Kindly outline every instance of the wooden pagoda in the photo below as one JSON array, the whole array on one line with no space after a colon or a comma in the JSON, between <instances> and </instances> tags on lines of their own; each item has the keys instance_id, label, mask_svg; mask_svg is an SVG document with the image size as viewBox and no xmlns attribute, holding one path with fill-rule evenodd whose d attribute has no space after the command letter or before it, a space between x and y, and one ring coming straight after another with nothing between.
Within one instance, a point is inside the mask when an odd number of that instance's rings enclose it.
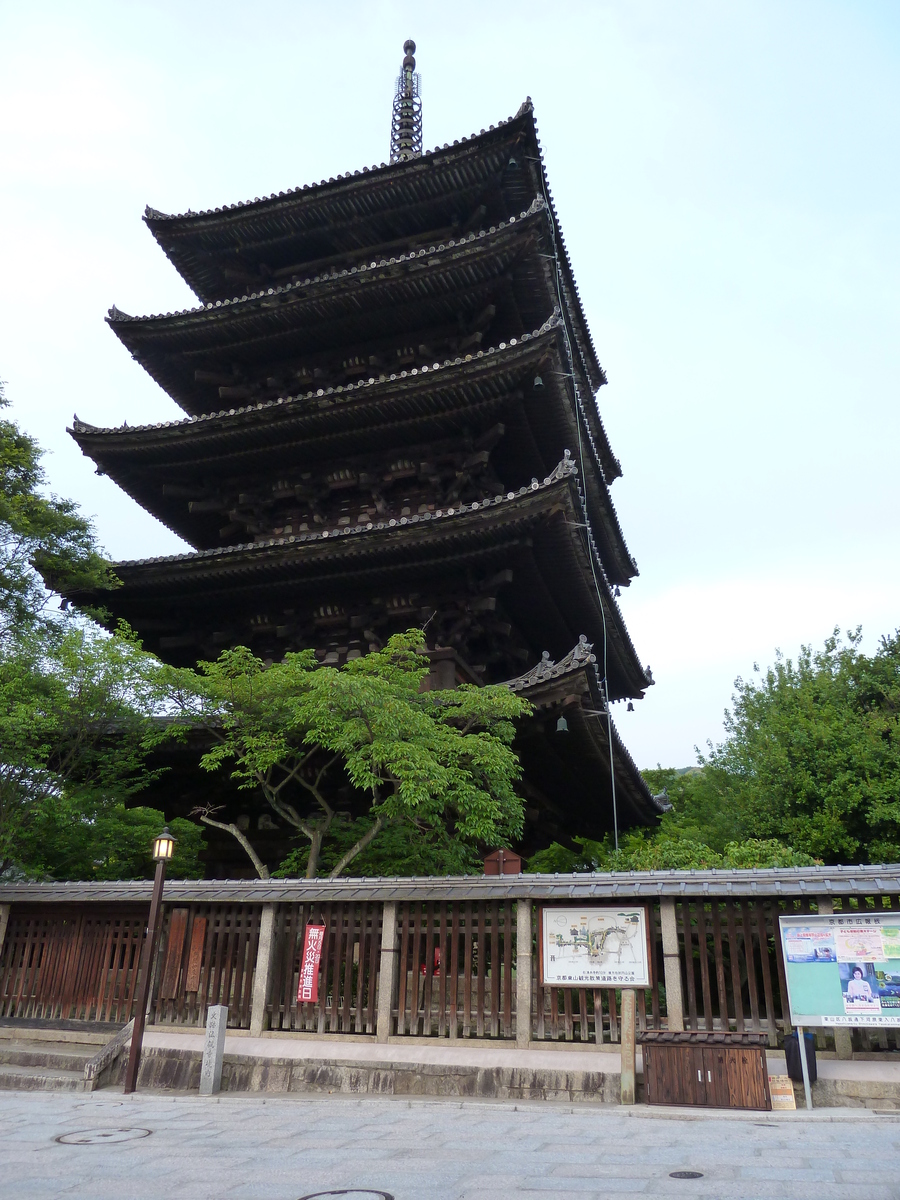
<instances>
[{"instance_id":1,"label":"wooden pagoda","mask_svg":"<svg viewBox=\"0 0 900 1200\"><path fill-rule=\"evenodd\" d=\"M620 474L593 396L606 381L592 343L549 191L531 101L501 125L422 154L421 112L400 89L419 89L406 58L398 86L391 162L253 201L172 216L148 208L144 219L160 246L201 302L194 309L143 318L110 309L109 324L125 347L187 414L181 421L100 429L76 418L70 432L86 455L136 501L192 546L193 552L115 564L122 587L101 597L113 617L126 619L161 658L184 665L242 643L266 660L312 646L323 663L338 664L382 644L392 632L418 625L427 629L434 687L505 681L534 702L536 712L519 733L528 821L525 850L576 832L598 837L612 826L612 756L619 826L653 823L660 810L605 715L608 702L638 699L652 680L633 647L614 596L637 574L610 497L610 485ZM96 595L70 594L76 604L98 603ZM183 776L183 806L197 786Z\"/></svg>"}]
</instances>

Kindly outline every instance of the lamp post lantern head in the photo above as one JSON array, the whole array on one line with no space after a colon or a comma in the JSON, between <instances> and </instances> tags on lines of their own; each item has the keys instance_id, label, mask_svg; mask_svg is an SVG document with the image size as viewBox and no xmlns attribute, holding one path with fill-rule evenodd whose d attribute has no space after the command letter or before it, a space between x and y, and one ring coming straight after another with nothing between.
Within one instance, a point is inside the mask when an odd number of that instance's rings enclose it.
<instances>
[{"instance_id":1,"label":"lamp post lantern head","mask_svg":"<svg viewBox=\"0 0 900 1200\"><path fill-rule=\"evenodd\" d=\"M154 839L153 846L153 858L155 862L168 861L173 857L174 849L176 840L166 826L160 834Z\"/></svg>"}]
</instances>

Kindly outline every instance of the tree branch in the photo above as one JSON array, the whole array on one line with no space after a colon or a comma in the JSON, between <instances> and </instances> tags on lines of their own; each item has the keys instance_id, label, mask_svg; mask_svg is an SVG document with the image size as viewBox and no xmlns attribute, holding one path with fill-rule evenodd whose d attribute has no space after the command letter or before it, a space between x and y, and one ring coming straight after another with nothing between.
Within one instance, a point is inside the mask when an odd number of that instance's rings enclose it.
<instances>
[{"instance_id":1,"label":"tree branch","mask_svg":"<svg viewBox=\"0 0 900 1200\"><path fill-rule=\"evenodd\" d=\"M195 810L192 815L197 815L203 824L214 827L229 833L239 842L250 858L260 878L269 880L270 874L266 866L259 857L242 831L233 823L227 824L216 820L209 816L207 811Z\"/></svg>"},{"instance_id":2,"label":"tree branch","mask_svg":"<svg viewBox=\"0 0 900 1200\"><path fill-rule=\"evenodd\" d=\"M371 843L387 822L386 817L378 816L370 828L339 861L330 874L329 878L337 878L347 865Z\"/></svg>"}]
</instances>

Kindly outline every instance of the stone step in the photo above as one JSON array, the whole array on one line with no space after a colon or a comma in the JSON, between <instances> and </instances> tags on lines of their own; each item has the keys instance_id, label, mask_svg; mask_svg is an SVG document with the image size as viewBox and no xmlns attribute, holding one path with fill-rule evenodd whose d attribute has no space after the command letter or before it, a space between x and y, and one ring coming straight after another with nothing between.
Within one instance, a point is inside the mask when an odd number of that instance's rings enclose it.
<instances>
[{"instance_id":1,"label":"stone step","mask_svg":"<svg viewBox=\"0 0 900 1200\"><path fill-rule=\"evenodd\" d=\"M18 1090L31 1091L44 1090L67 1091L83 1091L83 1079L81 1071L41 1068L35 1068L13 1064L1 1064L0 1069L0 1090Z\"/></svg>"},{"instance_id":2,"label":"stone step","mask_svg":"<svg viewBox=\"0 0 900 1200\"><path fill-rule=\"evenodd\" d=\"M0 1065L14 1065L26 1067L46 1068L82 1072L85 1063L100 1049L96 1045L66 1042L56 1043L45 1041L35 1042L23 1040L19 1041L2 1040L0 1044Z\"/></svg>"}]
</instances>

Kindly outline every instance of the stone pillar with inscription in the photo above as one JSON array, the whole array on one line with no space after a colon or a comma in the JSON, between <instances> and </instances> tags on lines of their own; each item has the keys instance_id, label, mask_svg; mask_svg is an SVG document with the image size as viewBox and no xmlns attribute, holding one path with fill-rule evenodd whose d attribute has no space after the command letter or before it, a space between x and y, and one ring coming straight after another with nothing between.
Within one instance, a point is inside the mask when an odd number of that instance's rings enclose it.
<instances>
[{"instance_id":1,"label":"stone pillar with inscription","mask_svg":"<svg viewBox=\"0 0 900 1200\"><path fill-rule=\"evenodd\" d=\"M207 1009L207 1019L199 1091L200 1095L212 1095L220 1091L228 1011L227 1006L215 1005Z\"/></svg>"},{"instance_id":2,"label":"stone pillar with inscription","mask_svg":"<svg viewBox=\"0 0 900 1200\"><path fill-rule=\"evenodd\" d=\"M263 1033L266 1021L269 990L269 983L273 961L275 924L275 904L266 904L262 908L256 965L253 984L250 1030L251 1036L258 1037Z\"/></svg>"}]
</instances>

